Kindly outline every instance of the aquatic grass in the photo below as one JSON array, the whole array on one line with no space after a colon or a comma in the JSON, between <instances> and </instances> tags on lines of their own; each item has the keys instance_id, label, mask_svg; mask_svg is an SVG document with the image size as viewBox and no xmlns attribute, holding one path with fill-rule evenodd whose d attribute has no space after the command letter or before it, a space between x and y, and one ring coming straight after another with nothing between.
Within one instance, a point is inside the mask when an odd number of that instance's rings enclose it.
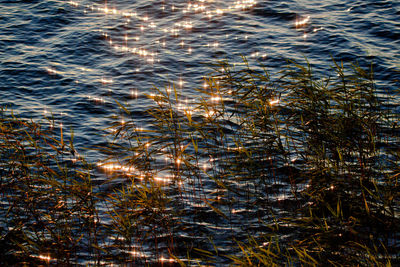
<instances>
[{"instance_id":1,"label":"aquatic grass","mask_svg":"<svg viewBox=\"0 0 400 267\"><path fill-rule=\"evenodd\" d=\"M341 81L332 81L332 78L323 80L313 78L310 66L291 65L285 72L282 80L284 89L289 92L285 97L286 104L292 109L284 122L289 124L285 129L293 129L289 133L293 140L300 140L302 150L296 157L305 161L299 174L308 180L307 190L301 191L311 204L306 206L309 210L299 227L307 229L304 233L308 238L301 243L309 242L314 245L312 251L316 251L320 262L350 263L354 259L354 264L363 262L360 256L366 254L346 251L350 246L345 237L358 241L359 247L381 247L381 254L387 250L384 242L393 244L387 236L389 227L393 233L399 232L392 224L393 220L398 221L398 216L393 213L387 214L383 205L386 201L380 191L394 187L385 183L393 178L383 175L387 170L387 162L381 162L391 152L378 148L376 144L381 144L383 139L389 140L384 132L393 125L393 121L388 120L383 108L385 104L376 97L372 77L357 66L353 66L352 76L344 76L343 66L334 62L337 75ZM313 221L321 221L322 217L323 223L308 225ZM345 247L339 257L340 243ZM290 142L286 151L293 151ZM378 244L374 244L373 239L379 239ZM392 145L397 145L392 138ZM353 231L352 225L358 230ZM389 197L396 198L396 194ZM352 231L349 237L348 231ZM369 262L367 258L364 264Z\"/></svg>"},{"instance_id":2,"label":"aquatic grass","mask_svg":"<svg viewBox=\"0 0 400 267\"><path fill-rule=\"evenodd\" d=\"M197 98L189 99L172 84L163 89L155 88L147 97L155 102L146 113L151 123L142 128L128 105L115 101L121 112L107 130L108 144L97 148L106 158L92 166L80 157L73 144L73 133L56 127L53 119L39 123L18 118L3 110L0 118L1 226L1 261L11 265L24 263L74 265L78 264L187 265L205 264L250 266L385 265L396 265L399 261L399 220L400 136L399 115L396 111L397 92L385 99L378 93L371 69L364 69L357 65L333 61L331 72L324 76L316 75L310 63L288 61L274 79L264 67L252 67L244 58L244 64L236 67L224 61L216 64L197 91ZM103 172L104 180L94 182L92 176Z\"/></svg>"},{"instance_id":3,"label":"aquatic grass","mask_svg":"<svg viewBox=\"0 0 400 267\"><path fill-rule=\"evenodd\" d=\"M1 164L1 200L2 204L1 215L1 263L6 264L22 264L26 262L38 264L48 264L56 262L60 264L70 264L75 261L83 250L87 250L88 255L96 256L96 252L91 247L96 244L97 229L95 221L96 212L94 206L96 201L93 194L88 164L76 154L72 155L74 150L72 142L69 146L62 134L55 136L54 129L42 126L32 121L23 120L11 114L7 114L7 110L1 110L0 160Z\"/></svg>"},{"instance_id":4,"label":"aquatic grass","mask_svg":"<svg viewBox=\"0 0 400 267\"><path fill-rule=\"evenodd\" d=\"M349 263L366 265L375 262L383 263L389 260L398 246L398 212L397 175L392 173L398 168L398 159L393 153L398 147L398 135L389 130L397 125L393 112L377 95L372 72L353 65L347 67L333 60L332 75L325 77L315 77L310 64L303 65L296 62L288 62L281 72L281 77L273 81L265 69L252 70L246 61L243 68L236 70L226 62L217 64L213 73L205 79L203 88L198 89L200 97L187 105L174 87L167 87L165 91L157 89L151 96L157 105L148 112L156 119L151 132L141 133L149 146L144 150L139 141L129 147L133 152L151 150L152 158L145 157L155 173L163 172L169 174L178 191L162 188L174 205L184 208L177 221L193 218L192 224L210 222L210 218L201 217L205 207L214 213L213 223L230 228L231 236L247 234L251 236L248 244L240 242L236 251L244 257L211 255L216 262L229 258L238 264L252 265L290 262L296 264L316 265L322 262L338 265ZM262 249L256 249L254 240L270 233L274 223L280 226L273 233L278 246L283 246L276 257ZM255 214L259 223L254 229L264 229L263 224L272 225L268 230L254 230L252 218ZM197 249L191 253L211 250L207 245L197 244ZM288 232L292 242L280 240L283 231ZM233 238L222 242L236 243ZM167 158L167 164L162 163L162 158ZM193 207L191 203L198 203L198 208ZM131 158L127 163L135 163Z\"/></svg>"}]
</instances>

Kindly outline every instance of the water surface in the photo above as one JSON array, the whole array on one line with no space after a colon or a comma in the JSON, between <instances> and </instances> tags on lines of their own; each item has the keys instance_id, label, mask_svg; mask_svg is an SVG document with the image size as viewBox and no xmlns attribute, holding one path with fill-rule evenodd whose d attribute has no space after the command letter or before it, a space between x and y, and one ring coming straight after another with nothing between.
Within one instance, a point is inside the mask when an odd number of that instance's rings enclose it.
<instances>
[{"instance_id":1,"label":"water surface","mask_svg":"<svg viewBox=\"0 0 400 267\"><path fill-rule=\"evenodd\" d=\"M74 127L78 147L91 147L104 141L96 133L109 124L108 117L117 111L114 99L133 105L135 110L142 111L149 107L149 103L144 96L153 86L162 87L171 81L190 98L196 95L195 87L201 86L201 79L210 70L206 63L224 59L240 63L242 54L252 62L257 60L275 72L284 58L299 59L306 57L319 69L327 68L331 63L331 57L349 62L357 60L364 64L374 63L377 81L389 86L388 78L393 79L400 64L400 3L396 1L347 1L251 1L122 1L0 1L0 61L0 104L9 106L25 116L39 118L52 112L59 123L63 123L64 127ZM97 157L95 152L85 152L88 157Z\"/></svg>"},{"instance_id":2,"label":"water surface","mask_svg":"<svg viewBox=\"0 0 400 267\"><path fill-rule=\"evenodd\" d=\"M285 59L308 59L318 71L323 73L332 63L331 58L348 62L358 61L363 67L373 63L377 82L387 93L398 87L400 60L400 2L393 0L371 0L363 1L337 0L317 1L313 0L269 1L244 0L240 1L155 1L151 0L65 1L50 0L24 1L0 1L0 105L9 106L24 117L40 119L44 116L54 116L56 128L74 128L76 146L91 162L106 157L95 150L84 149L106 144L100 130L109 127L112 115L120 114L116 100L129 105L139 126L147 127L150 118L143 112L154 103L146 97L154 86L163 87L171 83L189 100L197 97L196 88L203 86L202 78L210 71L209 64L226 59L232 63L243 64L240 56L246 56L251 63L263 63L273 73L278 72ZM220 241L231 235L230 228L217 227L212 223L197 222L197 226L212 235L220 234ZM192 208L201 213L202 207L192 202ZM239 215L245 210L247 215L254 211L239 209L233 211ZM204 217L208 216L208 211L204 209ZM247 224L258 223L250 219Z\"/></svg>"}]
</instances>

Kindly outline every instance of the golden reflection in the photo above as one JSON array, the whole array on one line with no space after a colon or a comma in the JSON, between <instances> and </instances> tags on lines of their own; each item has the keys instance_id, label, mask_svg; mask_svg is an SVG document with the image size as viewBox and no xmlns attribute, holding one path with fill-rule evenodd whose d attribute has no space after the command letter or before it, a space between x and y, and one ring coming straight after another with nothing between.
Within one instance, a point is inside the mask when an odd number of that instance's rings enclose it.
<instances>
[{"instance_id":1,"label":"golden reflection","mask_svg":"<svg viewBox=\"0 0 400 267\"><path fill-rule=\"evenodd\" d=\"M214 96L209 99L213 102L218 102L222 100L223 99L219 96Z\"/></svg>"},{"instance_id":2,"label":"golden reflection","mask_svg":"<svg viewBox=\"0 0 400 267\"><path fill-rule=\"evenodd\" d=\"M141 14L135 11L119 9L114 7L109 7L106 2L103 4L93 4L84 6L85 11L91 10L93 12L106 15L119 16L125 20L126 24L134 21L134 20L138 21L140 34L144 34L147 29L151 29L157 32L167 34L174 37L178 37L181 33L181 30L191 31L195 26L195 23L186 16L179 21L176 22L172 25L162 26L152 17L145 14ZM200 0L198 1L189 1L184 7L176 7L175 5L171 5L172 12L181 10L184 14L189 13L198 14L206 18L212 19L215 17L219 18L227 13L244 10L254 7L258 3L253 0L247 0L235 1L225 7L217 6L213 6L209 3L215 4L215 1L206 1ZM144 58L144 63L153 64L161 61L157 59L152 52L143 47L131 47L127 44L129 39L126 32L124 36L111 38L108 33L103 33L109 44L113 49L119 52L129 52L140 57ZM217 42L209 43L205 46L210 47L218 48L221 44ZM68 3L74 7L78 7L81 5L76 1L69 1ZM187 47L187 53L192 54L194 51L195 47ZM165 40L161 42L159 40L155 42L159 44L163 47L167 47ZM180 44L182 48L188 45L182 40ZM165 3L161 3L160 8L161 10L165 10ZM124 45L117 44L119 40L124 39ZM139 41L141 37L137 36L134 40ZM165 37L159 37L159 39L165 39ZM297 22L300 26L301 21ZM226 35L227 39L230 35ZM248 39L247 35L244 39Z\"/></svg>"},{"instance_id":3,"label":"golden reflection","mask_svg":"<svg viewBox=\"0 0 400 267\"><path fill-rule=\"evenodd\" d=\"M279 104L280 100L281 99L276 99L274 100L270 100L269 103L270 106L274 106L278 104Z\"/></svg>"},{"instance_id":4,"label":"golden reflection","mask_svg":"<svg viewBox=\"0 0 400 267\"><path fill-rule=\"evenodd\" d=\"M309 16L305 17L304 19L300 20L296 20L295 25L296 29L297 28L303 27L309 23L311 17Z\"/></svg>"},{"instance_id":5,"label":"golden reflection","mask_svg":"<svg viewBox=\"0 0 400 267\"><path fill-rule=\"evenodd\" d=\"M100 97L92 96L88 96L88 98L91 102L92 101L99 103L104 103L106 102L104 98Z\"/></svg>"},{"instance_id":6,"label":"golden reflection","mask_svg":"<svg viewBox=\"0 0 400 267\"><path fill-rule=\"evenodd\" d=\"M163 183L167 184L165 183L170 183L172 180L172 178L168 177L162 177L156 176L155 178L154 176L154 181Z\"/></svg>"},{"instance_id":7,"label":"golden reflection","mask_svg":"<svg viewBox=\"0 0 400 267\"><path fill-rule=\"evenodd\" d=\"M172 258L168 258L170 259L164 258L162 255L159 260L161 263L168 262L172 263L176 261Z\"/></svg>"},{"instance_id":8,"label":"golden reflection","mask_svg":"<svg viewBox=\"0 0 400 267\"><path fill-rule=\"evenodd\" d=\"M64 73L60 71L58 71L56 69L49 67L45 68L45 69L49 74L54 75L59 75Z\"/></svg>"},{"instance_id":9,"label":"golden reflection","mask_svg":"<svg viewBox=\"0 0 400 267\"><path fill-rule=\"evenodd\" d=\"M277 194L276 199L278 202L283 201L289 198L289 195L284 193L282 193L278 195Z\"/></svg>"},{"instance_id":10,"label":"golden reflection","mask_svg":"<svg viewBox=\"0 0 400 267\"><path fill-rule=\"evenodd\" d=\"M101 83L104 84L112 84L113 83L113 79L109 78L111 79L109 79L102 77L101 79Z\"/></svg>"},{"instance_id":11,"label":"golden reflection","mask_svg":"<svg viewBox=\"0 0 400 267\"><path fill-rule=\"evenodd\" d=\"M212 110L208 110L210 111L206 111L205 114L206 117L209 118L213 117L216 113L216 111Z\"/></svg>"},{"instance_id":12,"label":"golden reflection","mask_svg":"<svg viewBox=\"0 0 400 267\"><path fill-rule=\"evenodd\" d=\"M208 163L203 163L203 166L202 167L204 172L207 172L208 169L211 169L211 165Z\"/></svg>"},{"instance_id":13,"label":"golden reflection","mask_svg":"<svg viewBox=\"0 0 400 267\"><path fill-rule=\"evenodd\" d=\"M138 96L138 90L131 90L131 97L137 98Z\"/></svg>"},{"instance_id":14,"label":"golden reflection","mask_svg":"<svg viewBox=\"0 0 400 267\"><path fill-rule=\"evenodd\" d=\"M118 163L98 163L97 166L107 172L122 172L126 175L130 176L134 175L135 168L131 166L125 166Z\"/></svg>"},{"instance_id":15,"label":"golden reflection","mask_svg":"<svg viewBox=\"0 0 400 267\"><path fill-rule=\"evenodd\" d=\"M76 7L80 6L79 5L79 3L74 1L69 1L68 3L73 6Z\"/></svg>"},{"instance_id":16,"label":"golden reflection","mask_svg":"<svg viewBox=\"0 0 400 267\"><path fill-rule=\"evenodd\" d=\"M320 28L314 28L313 31L315 33L324 29L323 27L318 27Z\"/></svg>"},{"instance_id":17,"label":"golden reflection","mask_svg":"<svg viewBox=\"0 0 400 267\"><path fill-rule=\"evenodd\" d=\"M128 23L132 22L131 26L119 35L115 35L106 32L107 28L99 30L110 48L118 52L124 53L128 56L135 56L142 60L143 63L150 65L160 61L158 50L168 49L172 49L177 46L182 48L182 53L192 54L197 52L195 48L202 47L208 47L218 49L223 43L218 40L210 40L204 43L189 42L189 38L171 38L186 34L193 34L192 30L196 28L198 19L221 19L223 16L232 12L250 9L256 5L258 1L250 0L243 0L231 1L227 4L209 0L199 0L197 1L189 1L183 6L170 5L171 10L185 13L185 15L168 25L158 23L155 17L146 14L142 11L126 10L108 6L107 3L99 4L82 5L77 1L69 1L68 3L74 7L81 7L90 12L106 16L113 19L120 17L124 22ZM177 109L191 116L195 109L186 102L178 102ZM123 166L117 164L111 165L106 164L102 168L109 171L120 171L129 173L132 171ZM156 48L152 48L150 43L138 43L146 40L146 34L152 34L155 33L156 37L153 41L157 45ZM295 22L296 28L301 27L309 23L311 17L309 16ZM183 80L187 77L178 77L176 83L178 88L182 89L187 83ZM102 97L92 96L88 96L89 100L99 103L104 103L105 101ZM102 77L100 81L104 85L109 85L114 83L113 79ZM219 102L224 99L218 95L212 95L209 100L212 102ZM216 111L212 110L207 110L203 115L208 118L212 117L216 115ZM260 54L260 52L252 52L249 57L260 57L265 58L267 54ZM51 74L59 74L60 72L52 68L46 68L47 72ZM130 94L132 98L138 98L138 90L131 90ZM272 106L278 104L280 100L272 100L268 103ZM160 3L159 9L165 10L168 6L164 3ZM230 34L224 34L226 38L238 38ZM209 85L205 80L203 85L204 89L208 89ZM205 34L200 34L198 38L204 38L209 37ZM239 38L247 40L250 36L246 35ZM159 95L151 94L150 97L154 98L159 97ZM196 20L191 19L192 14L196 16ZM181 163L179 158L175 163L178 165ZM140 69L136 67L134 70L139 73ZM125 120L121 120L121 124L125 124ZM128 30L130 27L133 31Z\"/></svg>"},{"instance_id":18,"label":"golden reflection","mask_svg":"<svg viewBox=\"0 0 400 267\"><path fill-rule=\"evenodd\" d=\"M51 255L41 255L37 256L38 258L47 262L49 262L53 259L49 256Z\"/></svg>"}]
</instances>

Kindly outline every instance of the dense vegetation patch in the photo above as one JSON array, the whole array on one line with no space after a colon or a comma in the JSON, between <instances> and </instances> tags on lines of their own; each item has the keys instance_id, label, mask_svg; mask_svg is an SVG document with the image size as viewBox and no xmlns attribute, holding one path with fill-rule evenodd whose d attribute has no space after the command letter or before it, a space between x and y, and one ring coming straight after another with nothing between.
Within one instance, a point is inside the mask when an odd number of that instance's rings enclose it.
<instances>
[{"instance_id":1,"label":"dense vegetation patch","mask_svg":"<svg viewBox=\"0 0 400 267\"><path fill-rule=\"evenodd\" d=\"M97 185L92 181L93 170L75 151L73 140L65 142L62 132L4 114L0 121L1 213L1 262L10 263L29 261L74 264L100 264L109 262L143 264L172 264L189 265L199 263L231 264L247 266L256 265L386 265L399 263L400 195L399 191L400 133L397 92L386 92L375 86L372 70L365 70L356 65L347 66L334 62L330 73L323 76L314 74L310 65L288 62L274 80L263 68L250 68L245 60L245 65L235 67L225 62L216 65L214 71L206 77L197 98L188 100L172 85L162 90L156 89L149 96L155 103L148 111L153 123L142 128L128 106L119 103L121 115L109 129L113 138L108 145L98 149L111 156L96 165L108 173L108 180Z\"/></svg>"}]
</instances>

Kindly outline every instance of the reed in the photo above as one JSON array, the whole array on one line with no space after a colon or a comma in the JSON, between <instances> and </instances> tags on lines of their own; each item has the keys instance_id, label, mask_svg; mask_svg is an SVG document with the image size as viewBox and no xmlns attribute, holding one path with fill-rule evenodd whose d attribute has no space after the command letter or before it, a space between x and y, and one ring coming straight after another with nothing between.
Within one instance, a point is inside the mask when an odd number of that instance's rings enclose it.
<instances>
[{"instance_id":1,"label":"reed","mask_svg":"<svg viewBox=\"0 0 400 267\"><path fill-rule=\"evenodd\" d=\"M140 133L142 140L131 142L124 160L142 172L152 169L152 180L161 173L167 173L171 184L176 186L160 187L173 204L171 208L182 207L178 221L193 218L190 224L212 223L228 230L230 238L214 236L216 243L234 246L236 237L247 240L230 249L235 255L220 254L217 244L211 247L203 242L196 244L191 256L202 255L209 260L221 263L228 259L243 265L299 264L316 265L323 263L334 265L357 264L389 264L393 257L397 262L398 234L398 147L399 133L397 123L398 117L391 105L398 95L392 95L392 100L379 97L371 69L366 71L357 65L346 66L333 60L330 76L318 77L313 73L311 65L288 62L276 80L272 80L265 68L251 69L245 60L244 68L237 69L225 62L215 65L215 71L206 78L203 88L198 89L200 97L188 105L172 85L163 91L156 88L151 96L156 104L149 112L155 120L150 131ZM125 136L137 136L123 124L117 131ZM207 209L215 214L212 220L202 215ZM146 165L136 163L138 155L145 158ZM263 240L262 246L257 240Z\"/></svg>"},{"instance_id":2,"label":"reed","mask_svg":"<svg viewBox=\"0 0 400 267\"><path fill-rule=\"evenodd\" d=\"M97 265L113 263L137 265L187 265L206 264L251 266L312 265L380 265L390 266L399 263L399 219L400 135L397 92L381 92L374 82L372 70L333 61L330 74L316 75L310 64L288 61L274 79L264 67L250 67L244 58L244 64L236 67L226 62L215 64L212 72L206 76L196 99L188 99L172 84L163 89L156 88L148 96L155 103L146 113L151 122L143 129L128 105L117 103L122 113L107 130L112 137L109 144L98 149L109 157L98 163L96 169L78 155L73 145L73 134L54 128L52 119L39 123L20 119L3 110L0 118L1 214L1 262L8 264L34 263L41 264L90 264ZM108 180L100 184L94 183L92 177L100 170L107 174Z\"/></svg>"},{"instance_id":3,"label":"reed","mask_svg":"<svg viewBox=\"0 0 400 267\"><path fill-rule=\"evenodd\" d=\"M92 245L96 245L97 228L96 223L96 200L89 171L90 167L83 159L76 154L73 145L73 133L68 141L59 128L58 132L53 126L55 121L50 119L41 124L19 118L2 109L0 123L1 130L0 139L1 212L1 253L0 260L4 265L25 264L50 264L56 261L60 264L72 264L83 251L95 259L98 253L93 249Z\"/></svg>"}]
</instances>

